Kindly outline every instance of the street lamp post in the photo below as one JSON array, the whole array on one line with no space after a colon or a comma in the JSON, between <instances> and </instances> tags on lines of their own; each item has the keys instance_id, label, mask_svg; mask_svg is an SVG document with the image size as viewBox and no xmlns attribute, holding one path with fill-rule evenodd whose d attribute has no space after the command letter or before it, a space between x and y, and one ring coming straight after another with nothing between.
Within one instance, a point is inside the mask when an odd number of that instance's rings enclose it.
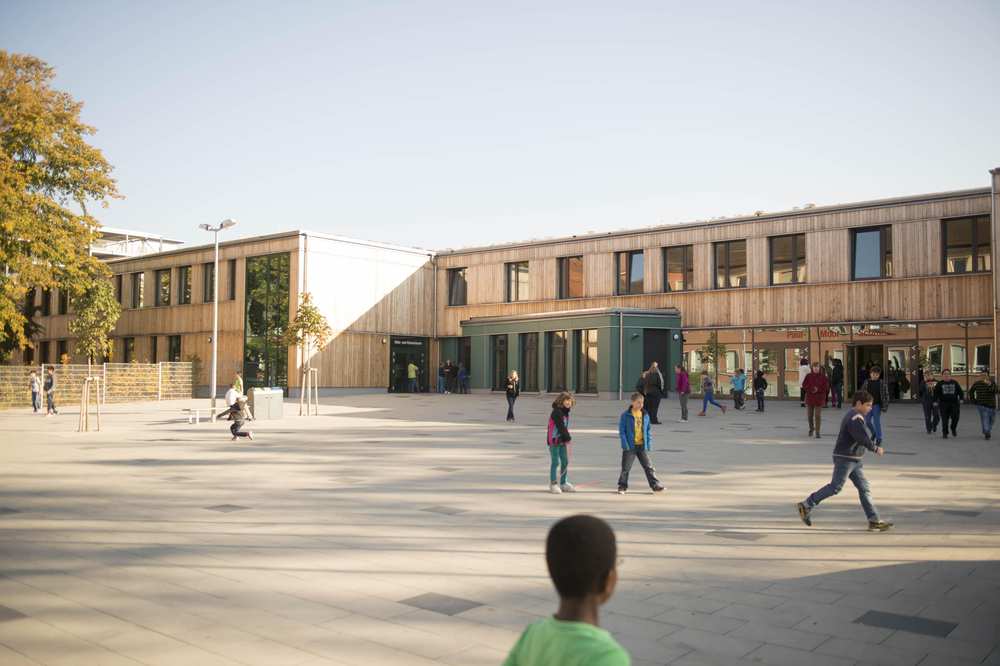
<instances>
[{"instance_id":1,"label":"street lamp post","mask_svg":"<svg viewBox=\"0 0 1000 666\"><path fill-rule=\"evenodd\" d=\"M230 219L225 219L219 225L214 227L208 224L200 224L201 229L214 233L214 257L213 280L213 320L211 341L212 345L212 356L210 374L210 393L212 418L214 422L216 415L217 377L218 317L219 248L219 232L232 227L236 225L236 220Z\"/></svg>"}]
</instances>

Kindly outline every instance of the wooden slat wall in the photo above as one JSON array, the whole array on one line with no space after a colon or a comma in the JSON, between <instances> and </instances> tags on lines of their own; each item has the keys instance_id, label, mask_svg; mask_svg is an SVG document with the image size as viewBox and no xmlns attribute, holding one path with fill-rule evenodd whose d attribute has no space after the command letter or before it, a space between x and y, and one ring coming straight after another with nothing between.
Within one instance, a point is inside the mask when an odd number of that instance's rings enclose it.
<instances>
[{"instance_id":1,"label":"wooden slat wall","mask_svg":"<svg viewBox=\"0 0 1000 666\"><path fill-rule=\"evenodd\" d=\"M320 385L324 387L382 387L387 385L389 374L389 345L382 342L383 335L343 332L334 338L327 347L313 358L312 365L319 369ZM297 381L293 384L297 386L301 383Z\"/></svg>"},{"instance_id":2,"label":"wooden slat wall","mask_svg":"<svg viewBox=\"0 0 1000 666\"><path fill-rule=\"evenodd\" d=\"M748 283L750 287L764 287L768 286L770 277L769 272L769 256L768 237L751 237L747 241Z\"/></svg>"},{"instance_id":3,"label":"wooden slat wall","mask_svg":"<svg viewBox=\"0 0 1000 666\"><path fill-rule=\"evenodd\" d=\"M816 283L831 282L843 282L849 280L850 268L850 233L848 229L834 229L806 234L807 281Z\"/></svg>"},{"instance_id":4,"label":"wooden slat wall","mask_svg":"<svg viewBox=\"0 0 1000 666\"><path fill-rule=\"evenodd\" d=\"M663 253L661 248L647 248L644 253L644 290L648 292L658 292L663 291L664 286L663 263Z\"/></svg>"},{"instance_id":5,"label":"wooden slat wall","mask_svg":"<svg viewBox=\"0 0 1000 666\"><path fill-rule=\"evenodd\" d=\"M712 289L714 282L714 262L712 245L707 243L698 243L693 245L692 251L693 257L694 281L694 286L695 290L705 290Z\"/></svg>"},{"instance_id":6,"label":"wooden slat wall","mask_svg":"<svg viewBox=\"0 0 1000 666\"><path fill-rule=\"evenodd\" d=\"M893 226L892 235L894 276L905 277L939 274L942 266L941 225L939 220L923 220Z\"/></svg>"},{"instance_id":7,"label":"wooden slat wall","mask_svg":"<svg viewBox=\"0 0 1000 666\"><path fill-rule=\"evenodd\" d=\"M584 296L608 296L614 293L615 278L614 255L610 253L585 255L583 264L584 278Z\"/></svg>"}]
</instances>

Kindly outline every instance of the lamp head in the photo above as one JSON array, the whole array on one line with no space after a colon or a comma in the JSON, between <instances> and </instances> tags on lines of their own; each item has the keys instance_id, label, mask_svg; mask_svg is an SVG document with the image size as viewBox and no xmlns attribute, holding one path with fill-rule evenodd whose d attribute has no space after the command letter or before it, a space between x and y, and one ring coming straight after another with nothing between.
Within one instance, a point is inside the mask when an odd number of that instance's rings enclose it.
<instances>
[{"instance_id":1,"label":"lamp head","mask_svg":"<svg viewBox=\"0 0 1000 666\"><path fill-rule=\"evenodd\" d=\"M207 224L202 224L198 226L200 227L199 228L207 231L211 231L211 226Z\"/></svg>"},{"instance_id":2,"label":"lamp head","mask_svg":"<svg viewBox=\"0 0 1000 666\"><path fill-rule=\"evenodd\" d=\"M221 229L227 229L236 226L237 222L236 220L231 218L226 218L228 219L223 220L221 224Z\"/></svg>"}]
</instances>

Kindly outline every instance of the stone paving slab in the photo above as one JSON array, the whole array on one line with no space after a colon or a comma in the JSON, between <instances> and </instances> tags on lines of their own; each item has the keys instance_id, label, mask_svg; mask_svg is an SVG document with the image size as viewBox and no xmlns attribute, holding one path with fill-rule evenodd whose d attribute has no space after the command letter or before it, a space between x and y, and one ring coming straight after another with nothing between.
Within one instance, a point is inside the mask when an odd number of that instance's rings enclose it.
<instances>
[{"instance_id":1,"label":"stone paving slab","mask_svg":"<svg viewBox=\"0 0 1000 666\"><path fill-rule=\"evenodd\" d=\"M102 433L76 433L72 412L44 420L20 409L0 413L0 664L289 664L300 666L367 664L499 664L525 625L553 612L556 602L543 560L545 533L554 520L578 511L596 514L611 522L619 538L620 588L603 613L603 624L630 650L635 666L731 664L1000 664L1000 443L979 438L971 409L958 436L944 443L906 426L920 414L916 405L897 405L884 418L887 448L901 455L865 459L878 508L898 526L888 534L869 534L852 488L817 508L811 530L798 521L793 504L829 480L833 438L807 439L804 413L796 403L769 403L766 415L730 412L676 425L676 403L663 401L664 425L654 427L653 460L668 492L655 496L641 483L625 497L614 493L620 456L615 425L622 403L581 398L574 410L570 475L580 492L555 496L547 493L547 455L542 438L551 398L525 395L517 402L518 423L505 424L506 402L500 396L368 395L323 400L319 416L255 422L255 441L232 443L225 424L188 424L181 410L197 401L108 406ZM918 618L909 625L869 626L856 621L871 612ZM954 626L944 637L913 633L924 619Z\"/></svg>"}]
</instances>

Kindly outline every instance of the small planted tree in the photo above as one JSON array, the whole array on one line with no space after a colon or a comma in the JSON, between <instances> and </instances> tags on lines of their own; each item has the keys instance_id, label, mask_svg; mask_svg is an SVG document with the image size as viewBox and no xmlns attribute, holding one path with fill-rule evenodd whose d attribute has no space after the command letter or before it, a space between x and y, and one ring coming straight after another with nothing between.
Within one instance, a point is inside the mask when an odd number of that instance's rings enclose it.
<instances>
[{"instance_id":1,"label":"small planted tree","mask_svg":"<svg viewBox=\"0 0 1000 666\"><path fill-rule=\"evenodd\" d=\"M75 352L87 358L89 375L91 364L97 360L111 355L113 348L113 341L110 336L121 313L121 308L115 297L114 289L111 283L102 277L89 281L86 285L72 293L70 299L74 316L68 325L69 331L76 338Z\"/></svg>"},{"instance_id":2,"label":"small planted tree","mask_svg":"<svg viewBox=\"0 0 1000 666\"><path fill-rule=\"evenodd\" d=\"M725 344L719 342L717 332L711 332L705 345L696 350L703 365L709 365L712 369L712 374L717 376L718 368L718 360L726 354L727 348Z\"/></svg>"},{"instance_id":3,"label":"small planted tree","mask_svg":"<svg viewBox=\"0 0 1000 666\"><path fill-rule=\"evenodd\" d=\"M297 347L301 353L303 360L301 374L300 416L303 411L303 402L310 388L315 388L312 378L311 358L313 350L321 352L329 342L333 335L332 329L322 312L313 304L311 294L304 291L294 319L289 323L284 335L284 344ZM306 409L307 415L310 410Z\"/></svg>"}]
</instances>

